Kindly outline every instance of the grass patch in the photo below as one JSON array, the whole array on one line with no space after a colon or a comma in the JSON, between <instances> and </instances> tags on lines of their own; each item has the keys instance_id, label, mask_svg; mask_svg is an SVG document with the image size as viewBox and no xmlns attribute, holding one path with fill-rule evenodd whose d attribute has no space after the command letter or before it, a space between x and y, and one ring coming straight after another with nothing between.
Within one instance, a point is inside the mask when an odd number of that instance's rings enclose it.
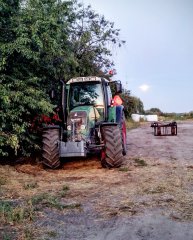
<instances>
[{"instance_id":1,"label":"grass patch","mask_svg":"<svg viewBox=\"0 0 193 240\"><path fill-rule=\"evenodd\" d=\"M59 200L58 197L45 193L44 193L37 195L33 197L31 201L32 201L33 206L37 209L38 209L38 205L39 205L50 208L55 208L59 210L67 209L71 209L80 208L81 206L81 204L77 203L66 205L62 204Z\"/></svg>"},{"instance_id":2,"label":"grass patch","mask_svg":"<svg viewBox=\"0 0 193 240\"><path fill-rule=\"evenodd\" d=\"M56 238L58 234L57 233L56 231L51 231L47 232L47 235L52 238Z\"/></svg>"},{"instance_id":3,"label":"grass patch","mask_svg":"<svg viewBox=\"0 0 193 240\"><path fill-rule=\"evenodd\" d=\"M7 234L3 234L2 239L3 240L11 240L13 238L11 236Z\"/></svg>"},{"instance_id":4,"label":"grass patch","mask_svg":"<svg viewBox=\"0 0 193 240\"><path fill-rule=\"evenodd\" d=\"M148 165L145 160L139 158L135 158L134 160L135 164L135 166L139 166L143 167Z\"/></svg>"},{"instance_id":5,"label":"grass patch","mask_svg":"<svg viewBox=\"0 0 193 240\"><path fill-rule=\"evenodd\" d=\"M61 210L63 209L63 205L62 205L57 197L49 194L47 193L44 193L37 195L32 198L32 203L35 207L36 204L36 206L41 204L42 205L45 207L49 207L59 209L57 210Z\"/></svg>"},{"instance_id":6,"label":"grass patch","mask_svg":"<svg viewBox=\"0 0 193 240\"><path fill-rule=\"evenodd\" d=\"M129 170L129 168L127 167L121 167L120 166L119 171L124 172L128 172Z\"/></svg>"},{"instance_id":7,"label":"grass patch","mask_svg":"<svg viewBox=\"0 0 193 240\"><path fill-rule=\"evenodd\" d=\"M69 186L65 185L62 187L63 192L64 191L66 191L70 190Z\"/></svg>"},{"instance_id":8,"label":"grass patch","mask_svg":"<svg viewBox=\"0 0 193 240\"><path fill-rule=\"evenodd\" d=\"M59 195L61 196L59 197L65 197L67 193L70 189L69 186L65 185L62 187L62 189Z\"/></svg>"},{"instance_id":9,"label":"grass patch","mask_svg":"<svg viewBox=\"0 0 193 240\"><path fill-rule=\"evenodd\" d=\"M75 204L64 205L63 208L66 209L71 209L80 208L82 205L79 203L73 203Z\"/></svg>"},{"instance_id":10,"label":"grass patch","mask_svg":"<svg viewBox=\"0 0 193 240\"><path fill-rule=\"evenodd\" d=\"M33 240L34 239L35 240L36 239L34 234L34 230L30 228L25 228L23 232L23 234L22 239L25 240Z\"/></svg>"},{"instance_id":11,"label":"grass patch","mask_svg":"<svg viewBox=\"0 0 193 240\"><path fill-rule=\"evenodd\" d=\"M30 183L23 184L25 185L23 186L25 190L34 189L38 187L38 186L37 182L34 182Z\"/></svg>"},{"instance_id":12,"label":"grass patch","mask_svg":"<svg viewBox=\"0 0 193 240\"><path fill-rule=\"evenodd\" d=\"M1 222L8 224L22 223L27 221L25 220L33 220L34 214L33 208L31 202L29 202L25 205L21 206L13 206L13 203L12 203L5 201L1 201L0 204L0 218Z\"/></svg>"},{"instance_id":13,"label":"grass patch","mask_svg":"<svg viewBox=\"0 0 193 240\"><path fill-rule=\"evenodd\" d=\"M7 183L7 179L3 177L0 177L0 186L5 185Z\"/></svg>"},{"instance_id":14,"label":"grass patch","mask_svg":"<svg viewBox=\"0 0 193 240\"><path fill-rule=\"evenodd\" d=\"M151 188L145 189L144 192L148 194L154 194L163 193L167 191L166 187L161 185L159 186L158 186Z\"/></svg>"},{"instance_id":15,"label":"grass patch","mask_svg":"<svg viewBox=\"0 0 193 240\"><path fill-rule=\"evenodd\" d=\"M132 129L138 128L140 126L140 122L135 122L131 119L127 119L126 121L126 125L127 129L131 130Z\"/></svg>"}]
</instances>

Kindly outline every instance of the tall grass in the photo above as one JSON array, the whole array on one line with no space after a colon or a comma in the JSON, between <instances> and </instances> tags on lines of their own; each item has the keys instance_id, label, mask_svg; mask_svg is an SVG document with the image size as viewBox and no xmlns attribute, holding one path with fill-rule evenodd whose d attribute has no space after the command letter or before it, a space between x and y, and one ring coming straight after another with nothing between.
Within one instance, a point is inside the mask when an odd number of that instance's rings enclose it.
<instances>
[{"instance_id":1,"label":"tall grass","mask_svg":"<svg viewBox=\"0 0 193 240\"><path fill-rule=\"evenodd\" d=\"M23 223L27 220L32 220L34 216L34 210L31 201L27 202L27 204L23 204L20 206L17 205L7 201L0 201L0 220L2 223L11 224Z\"/></svg>"}]
</instances>

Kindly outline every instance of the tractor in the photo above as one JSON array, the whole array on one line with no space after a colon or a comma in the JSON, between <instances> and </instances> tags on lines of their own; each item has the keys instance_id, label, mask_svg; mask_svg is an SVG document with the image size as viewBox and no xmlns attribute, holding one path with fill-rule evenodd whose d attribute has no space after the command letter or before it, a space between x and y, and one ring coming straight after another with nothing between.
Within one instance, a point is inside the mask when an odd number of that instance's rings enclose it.
<instances>
[{"instance_id":1,"label":"tractor","mask_svg":"<svg viewBox=\"0 0 193 240\"><path fill-rule=\"evenodd\" d=\"M62 120L60 124L56 125L48 125L44 127L42 136L43 164L53 169L59 167L61 158L85 157L96 152L100 154L102 166L108 168L118 167L122 164L126 150L126 128L124 110L121 99L118 94L122 92L122 86L120 81L110 81L102 77L79 77L70 79L68 82L61 81L62 91L61 104L60 104ZM115 96L113 99L111 88L115 91ZM54 92L52 91L50 96L54 97Z\"/></svg>"}]
</instances>

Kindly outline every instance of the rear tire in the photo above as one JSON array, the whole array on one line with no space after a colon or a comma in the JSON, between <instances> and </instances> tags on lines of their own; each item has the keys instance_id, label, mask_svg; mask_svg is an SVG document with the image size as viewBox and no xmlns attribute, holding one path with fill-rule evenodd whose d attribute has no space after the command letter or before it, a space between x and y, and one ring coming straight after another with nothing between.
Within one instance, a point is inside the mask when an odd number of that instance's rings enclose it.
<instances>
[{"instance_id":1,"label":"rear tire","mask_svg":"<svg viewBox=\"0 0 193 240\"><path fill-rule=\"evenodd\" d=\"M59 139L59 129L55 128L51 128L49 129L45 129L43 133L43 140L42 138L43 144L43 149L42 147L43 152L42 157L43 155L43 164L49 167L50 168L54 169L60 166L59 149L58 143Z\"/></svg>"},{"instance_id":2,"label":"rear tire","mask_svg":"<svg viewBox=\"0 0 193 240\"><path fill-rule=\"evenodd\" d=\"M105 148L102 152L101 157L101 162L102 166L107 168L120 167L123 161L123 153L122 142L122 138L119 126L113 125L109 126L106 126L102 127L102 135L105 146Z\"/></svg>"}]
</instances>

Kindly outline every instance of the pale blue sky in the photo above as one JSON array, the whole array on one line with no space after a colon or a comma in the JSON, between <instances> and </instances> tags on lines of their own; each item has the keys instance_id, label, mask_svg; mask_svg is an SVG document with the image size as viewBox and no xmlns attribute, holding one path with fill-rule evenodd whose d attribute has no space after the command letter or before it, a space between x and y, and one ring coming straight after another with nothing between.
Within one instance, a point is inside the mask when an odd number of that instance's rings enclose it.
<instances>
[{"instance_id":1,"label":"pale blue sky","mask_svg":"<svg viewBox=\"0 0 193 240\"><path fill-rule=\"evenodd\" d=\"M143 102L146 110L152 107L157 107L164 112L188 112L193 110L193 0L108 0L79 0L86 5L90 4L97 13L104 15L106 19L115 22L115 28L121 28L121 39L126 40L126 44L121 48L113 48L113 58L117 72L116 79L121 80L125 88L131 90L132 94L140 98Z\"/></svg>"}]
</instances>

